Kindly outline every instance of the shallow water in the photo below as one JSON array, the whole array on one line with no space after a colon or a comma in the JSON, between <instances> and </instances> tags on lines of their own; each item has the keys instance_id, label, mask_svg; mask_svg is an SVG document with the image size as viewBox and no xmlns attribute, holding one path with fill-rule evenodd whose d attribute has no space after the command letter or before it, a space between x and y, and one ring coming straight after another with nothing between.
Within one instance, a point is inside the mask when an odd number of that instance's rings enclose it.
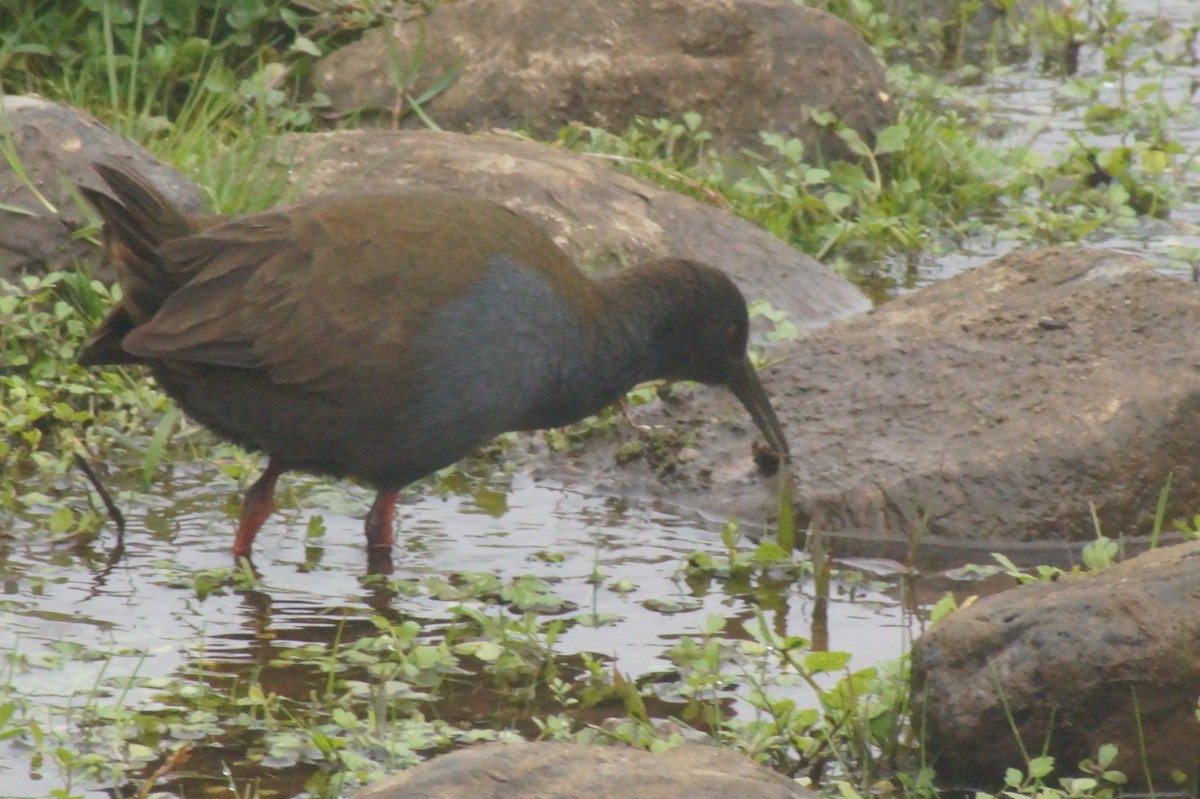
<instances>
[{"instance_id":1,"label":"shallow water","mask_svg":"<svg viewBox=\"0 0 1200 799\"><path fill-rule=\"evenodd\" d=\"M283 669L272 676L270 661L278 651L310 641L332 641L342 628L378 613L418 619L433 631L456 602L425 595L395 596L363 584L366 561L359 515L369 505L370 493L358 488L299 477L302 508L288 507L271 518L258 536L254 561L262 576L256 590L198 595L193 577L206 569L230 566L232 481L212 480L211 467L165 482L170 499L125 492L126 550L110 569L106 561L111 529L83 548L50 543L35 531L16 531L11 539L0 539L0 629L5 630L0 657L13 664L16 653L30 667L9 669L10 696L44 707L46 724L65 723L66 707L83 705L99 683L108 694L130 674L145 681L204 670L219 673L259 666L261 680L280 693L304 697L320 679ZM411 494L400 505L394 579L478 571L510 578L533 573L551 583L554 596L569 603L564 616L612 616L606 625L569 627L555 648L561 658L585 651L609 658L625 677L636 679L669 668L663 652L682 634L701 632L711 614L734 621L734 627L752 616L750 598L726 594L720 582L691 588L681 573L692 552L725 553L718 527L653 507L580 495L562 487L515 478L505 494L481 480L459 479L458 490L442 496ZM828 609L828 648L852 653L854 669L899 657L919 630L920 618L903 607L892 584L866 571L835 581ZM57 786L53 768L32 766L22 744L0 741L0 796L42 797ZM776 631L811 638L814 601L810 582L790 585L767 615ZM290 797L311 765L259 772L262 787ZM153 710L154 690L133 688L123 702ZM319 539L304 538L310 521L320 513L327 531ZM809 690L795 689L802 706L817 705ZM84 790L81 796L111 796L103 790ZM888 572L892 564L870 563L872 570ZM627 591L613 590L618 581L627 581ZM203 758L190 767L203 771Z\"/></svg>"},{"instance_id":2,"label":"shallow water","mask_svg":"<svg viewBox=\"0 0 1200 799\"><path fill-rule=\"evenodd\" d=\"M1082 47L1078 72L1069 78L1044 72L1034 60L986 77L979 85L962 87L973 109L995 120L1002 133L998 143L1014 146L1026 145L1049 164L1059 163L1079 143L1098 153L1145 142L1152 120L1145 120L1145 130L1121 134L1090 131L1084 115L1094 105L1121 106L1122 92L1129 99L1157 84L1161 89L1148 92L1148 101L1159 101L1174 111L1165 127L1167 139L1179 144L1183 152L1174 156L1176 173L1171 177L1182 189L1180 202L1165 221L1145 218L1117 233L1110 228L1085 239L1082 243L1142 256L1162 272L1185 280L1195 280L1200 257L1200 175L1193 160L1200 149L1200 122L1194 97L1200 82L1200 48L1189 38L1191 29L1200 26L1200 6L1190 0L1126 0L1122 5L1129 15L1121 30L1137 31L1137 44L1128 51L1125 84L1109 79L1103 53L1091 46ZM1019 246L999 232L999 237L956 242L949 252L920 259L915 269L909 264L894 264L889 272L900 292L915 289L983 264ZM1084 97L1067 89L1076 80L1095 91ZM1162 36L1151 44L1147 30L1157 29ZM1073 3L1081 16L1083 6L1104 4Z\"/></svg>"}]
</instances>

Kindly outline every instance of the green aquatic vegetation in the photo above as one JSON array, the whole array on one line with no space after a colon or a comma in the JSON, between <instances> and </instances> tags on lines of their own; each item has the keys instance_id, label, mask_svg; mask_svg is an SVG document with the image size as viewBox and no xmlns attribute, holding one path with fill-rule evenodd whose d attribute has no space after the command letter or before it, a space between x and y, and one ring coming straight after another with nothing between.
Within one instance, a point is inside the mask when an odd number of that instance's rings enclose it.
<instances>
[{"instance_id":1,"label":"green aquatic vegetation","mask_svg":"<svg viewBox=\"0 0 1200 799\"><path fill-rule=\"evenodd\" d=\"M811 163L802 141L764 132L761 151L742 155L749 162L749 169L726 162L703 147L709 138L698 115L688 115L682 123L665 120L638 120L619 136L602 130L569 128L561 141L581 151L614 155L623 169L702 199L724 205L817 258L838 264L863 263L890 253L927 251L940 237L961 231L947 228L947 222L992 208L1007 188L992 178L1001 175L1006 165L1000 157L963 129L962 120L953 114L916 110L879 134L873 147L828 115L816 117L836 129L867 166L846 162L823 165Z\"/></svg>"},{"instance_id":2,"label":"green aquatic vegetation","mask_svg":"<svg viewBox=\"0 0 1200 799\"><path fill-rule=\"evenodd\" d=\"M62 535L92 535L105 518L102 509L64 505L54 499L64 481L76 484L78 497L87 497L86 482L75 467L76 455L91 461L99 455L118 461L142 460L147 452L147 419L151 425L167 411L166 399L136 372L118 368L95 374L75 365L76 352L101 312L118 295L83 272L56 272L41 276L26 275L15 284L0 279L0 351L4 365L0 373L0 461L6 465L0 487L0 514L21 513L45 516L52 531Z\"/></svg>"},{"instance_id":3,"label":"green aquatic vegetation","mask_svg":"<svg viewBox=\"0 0 1200 799\"><path fill-rule=\"evenodd\" d=\"M342 784L360 784L421 759L422 753L477 741L511 737L502 730L458 724L431 716L454 683L474 674L460 663L482 664L483 676L505 686L525 671L511 657L518 647L472 648L431 637L414 621L398 623L374 616L374 634L339 635L330 644L314 643L282 649L266 667L281 672L307 671L320 690L278 693L265 687L259 671L215 670L201 647L194 655L194 666L167 677L142 678L137 675L143 655L131 651L67 650L58 656L8 660L26 671L57 670L88 659L100 663L95 682L85 694L65 698L65 704L28 703L18 694L0 704L0 743L17 742L30 752L30 776L55 774L62 787L55 796L74 797L79 786L135 786L157 765L185 747L196 757L213 748L240 752L239 761L277 770L310 763L322 768L310 784L332 797ZM477 631L474 618L465 625ZM519 622L512 629L529 630Z\"/></svg>"},{"instance_id":4,"label":"green aquatic vegetation","mask_svg":"<svg viewBox=\"0 0 1200 799\"><path fill-rule=\"evenodd\" d=\"M1080 764L1080 770L1087 776L1052 778L1056 770L1054 757L1044 756L1031 758L1024 769L1008 768L1004 776L1005 789L1001 794L979 793L979 799L994 799L998 797L1011 797L1034 796L1047 799L1107 799L1121 795L1121 787L1127 782L1124 774L1109 768L1118 754L1117 747L1110 745L1100 746L1095 760L1087 759Z\"/></svg>"},{"instance_id":5,"label":"green aquatic vegetation","mask_svg":"<svg viewBox=\"0 0 1200 799\"><path fill-rule=\"evenodd\" d=\"M1095 537L1080 551L1080 562L1067 569L1045 564L1037 565L1031 570L1021 569L1007 556L1002 553L993 553L992 557L1000 566L999 571L1008 575L1021 584L1036 582L1056 581L1061 578L1100 571L1113 565L1125 557L1126 536L1109 537L1104 532L1093 504L1092 515ZM1173 475L1169 474L1159 493L1154 518L1147 538L1151 549L1158 548L1166 522L1167 509ZM1191 525L1185 520L1174 520L1175 529L1189 539L1200 537L1196 534L1200 527L1200 516L1195 516ZM985 567L976 567L982 575Z\"/></svg>"},{"instance_id":6,"label":"green aquatic vegetation","mask_svg":"<svg viewBox=\"0 0 1200 799\"><path fill-rule=\"evenodd\" d=\"M686 560L683 575L693 590L715 579L729 582L734 586L749 587L755 579L769 582L775 585L785 585L813 574L813 564L808 555L783 546L776 540L763 539L745 550L737 519L732 519L722 526L721 540L726 550L725 555L716 555L705 552L695 552Z\"/></svg>"},{"instance_id":7,"label":"green aquatic vegetation","mask_svg":"<svg viewBox=\"0 0 1200 799\"><path fill-rule=\"evenodd\" d=\"M907 659L852 671L848 653L816 649L807 637L778 634L763 610L755 608L753 619L734 634L725 618L712 616L700 634L684 636L665 653L674 666L670 675L656 675L655 695L682 704L677 714L678 721L707 731L717 742L741 750L778 771L816 783L834 775L853 780L864 788L881 779L890 779L907 769L916 752L907 717ZM650 749L679 743L677 729L651 724L640 704L643 693L632 696L615 676L614 687L633 723L620 738ZM818 707L803 707L786 694L799 683L816 693ZM725 704L733 697L746 703L753 711L731 716Z\"/></svg>"},{"instance_id":8,"label":"green aquatic vegetation","mask_svg":"<svg viewBox=\"0 0 1200 799\"><path fill-rule=\"evenodd\" d=\"M433 621L384 613L366 617L349 610L323 637L305 642L277 643L271 630L262 630L262 657L245 661L208 653L206 641L183 649L184 663L165 676L139 677L142 651L66 644L27 658L11 652L0 680L11 709L0 709L0 746L11 740L30 742L31 770L76 785L119 787L127 794L154 781L158 790L191 790L191 773L212 774L217 757L229 764L228 785L239 794L252 788L257 775L305 773L312 795L329 796L444 750L475 741L541 734L559 740L627 740L652 749L680 744L679 725L694 727L765 760L807 770L812 764L793 751L810 715L778 697L796 678L795 669L773 650L786 645L809 677L834 676L847 668L845 655L818 653L798 640L781 644L763 635L783 635L764 614L783 612L771 597L795 591L789 578L754 570L745 596L764 599L756 621L742 623L749 636L736 635L715 617L699 635L683 636L669 651L671 666L648 679L624 679L600 653L563 654L563 635L589 622L572 604L554 596L555 579L534 573L505 578L484 570L364 581L389 607L402 597L421 597L442 607ZM272 592L251 573L226 569L195 569L163 560L150 580L204 600L237 593L256 603ZM89 662L102 672L94 698L30 698L14 688L42 670L73 670ZM726 720L731 699L763 708L753 721ZM593 726L597 707L607 715L622 714L628 716L603 727ZM722 592L738 584L726 576L711 576ZM608 564L596 570L599 591L609 582ZM789 734L772 732L775 717L791 724Z\"/></svg>"}]
</instances>

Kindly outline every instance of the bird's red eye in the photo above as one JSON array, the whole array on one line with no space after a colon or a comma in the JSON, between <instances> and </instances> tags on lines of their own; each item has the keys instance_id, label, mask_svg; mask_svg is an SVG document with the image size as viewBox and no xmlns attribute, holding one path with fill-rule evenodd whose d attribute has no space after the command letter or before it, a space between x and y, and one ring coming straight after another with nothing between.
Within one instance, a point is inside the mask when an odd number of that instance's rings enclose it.
<instances>
[{"instance_id":1,"label":"bird's red eye","mask_svg":"<svg viewBox=\"0 0 1200 799\"><path fill-rule=\"evenodd\" d=\"M729 327L726 332L725 336L731 348L736 351L741 352L745 350L747 346L748 329L746 325L736 324Z\"/></svg>"}]
</instances>

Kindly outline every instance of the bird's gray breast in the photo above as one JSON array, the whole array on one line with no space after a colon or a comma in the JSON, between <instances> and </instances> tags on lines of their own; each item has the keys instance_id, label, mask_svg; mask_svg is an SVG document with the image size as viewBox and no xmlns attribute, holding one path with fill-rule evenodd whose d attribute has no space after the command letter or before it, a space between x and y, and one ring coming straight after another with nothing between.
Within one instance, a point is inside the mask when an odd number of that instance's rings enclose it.
<instances>
[{"instance_id":1,"label":"bird's gray breast","mask_svg":"<svg viewBox=\"0 0 1200 799\"><path fill-rule=\"evenodd\" d=\"M421 392L416 401L418 418L447 420L468 450L502 432L563 424L560 397L569 396L586 364L581 363L585 337L572 298L561 296L533 269L503 256L494 257L484 277L465 295L435 311L411 344L418 375L414 375Z\"/></svg>"}]
</instances>

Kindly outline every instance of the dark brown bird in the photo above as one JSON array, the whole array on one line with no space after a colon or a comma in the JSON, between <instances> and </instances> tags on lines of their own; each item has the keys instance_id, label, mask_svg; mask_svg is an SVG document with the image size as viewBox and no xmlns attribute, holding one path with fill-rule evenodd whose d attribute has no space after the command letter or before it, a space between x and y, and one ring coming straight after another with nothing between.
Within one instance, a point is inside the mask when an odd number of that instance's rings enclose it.
<instances>
[{"instance_id":1,"label":"dark brown bird","mask_svg":"<svg viewBox=\"0 0 1200 799\"><path fill-rule=\"evenodd\" d=\"M592 281L533 223L501 206L471 197L428 192L329 195L249 216L186 216L137 174L114 162L95 165L113 195L79 187L104 220L107 247L124 295L86 343L79 359L83 365L143 363L187 414L222 437L268 455L267 469L246 494L233 552L248 558L255 534L272 511L275 480L287 469L359 479L379 491L364 523L369 549L391 551L394 504L401 487L457 461L501 432L563 426L596 413L643 380L684 379L727 386L742 401L775 453L787 454L785 436L747 355L748 313L742 294L720 270L687 260L663 259L629 268L606 280Z\"/></svg>"}]
</instances>

